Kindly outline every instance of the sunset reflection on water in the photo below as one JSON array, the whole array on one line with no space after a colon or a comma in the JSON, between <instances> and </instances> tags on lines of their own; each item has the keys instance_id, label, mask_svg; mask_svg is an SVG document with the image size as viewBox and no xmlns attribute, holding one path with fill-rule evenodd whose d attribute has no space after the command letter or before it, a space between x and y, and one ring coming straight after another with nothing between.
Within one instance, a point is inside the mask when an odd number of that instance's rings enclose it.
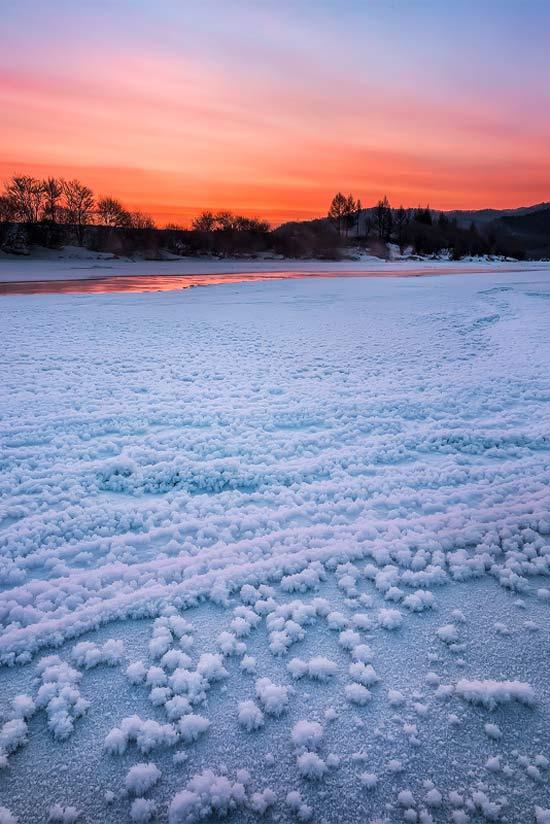
<instances>
[{"instance_id":1,"label":"sunset reflection on water","mask_svg":"<svg viewBox=\"0 0 550 824\"><path fill-rule=\"evenodd\" d=\"M248 282L296 279L363 278L379 277L403 278L458 274L481 274L496 269L485 266L473 269L457 266L436 268L417 268L397 271L385 269L364 271L360 270L315 272L286 271L278 272L178 275L116 275L93 278L0 282L0 295L71 294L141 293L181 290L199 286L207 286Z\"/></svg>"}]
</instances>

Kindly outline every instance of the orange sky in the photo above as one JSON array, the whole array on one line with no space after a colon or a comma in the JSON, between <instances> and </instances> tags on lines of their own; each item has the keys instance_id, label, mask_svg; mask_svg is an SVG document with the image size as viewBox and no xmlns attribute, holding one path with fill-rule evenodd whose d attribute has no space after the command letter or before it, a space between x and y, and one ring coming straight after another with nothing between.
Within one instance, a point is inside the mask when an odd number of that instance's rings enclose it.
<instances>
[{"instance_id":1,"label":"orange sky","mask_svg":"<svg viewBox=\"0 0 550 824\"><path fill-rule=\"evenodd\" d=\"M17 172L80 177L99 195L113 194L130 207L150 212L161 226L169 220L186 224L201 209L229 209L278 221L323 215L335 190L351 191L368 205L386 193L394 205L428 203L435 208L511 207L550 199L549 119L539 70L546 68L544 51L536 39L523 52L521 65L508 66L506 43L466 42L456 54L444 20L402 19L406 12L390 19L351 2L343 5L349 16L331 17L324 8L314 20L294 12L292 4L274 3L272 14L232 0L223 9L212 2L191 3L193 14L169 3L173 19L156 19L152 5L143 4L130 23L121 16L127 4L121 0L101 6L111 27L95 31L85 13L62 1L71 37L41 37L50 20L36 3L34 16L22 21L20 8L7 13L6 47L0 55L0 105L5 116L0 135L0 179ZM24 23L26 36L16 44ZM402 51L386 51L402 43Z\"/></svg>"}]
</instances>

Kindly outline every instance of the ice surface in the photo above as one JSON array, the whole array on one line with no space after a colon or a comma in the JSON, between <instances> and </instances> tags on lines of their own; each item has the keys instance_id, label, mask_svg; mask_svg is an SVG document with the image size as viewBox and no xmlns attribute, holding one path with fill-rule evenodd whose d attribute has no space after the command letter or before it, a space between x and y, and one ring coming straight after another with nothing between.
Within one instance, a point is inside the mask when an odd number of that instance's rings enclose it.
<instances>
[{"instance_id":1,"label":"ice surface","mask_svg":"<svg viewBox=\"0 0 550 824\"><path fill-rule=\"evenodd\" d=\"M436 259L386 261L365 253L356 259L339 261L307 260L294 260L271 258L242 259L203 257L186 257L173 260L145 260L121 258L76 247L67 247L63 250L36 249L29 257L11 256L0 252L0 282L70 280L101 278L119 275L127 276L176 275L210 275L217 276L225 274L296 272L344 273L358 271L397 274L418 271L467 271L477 272L493 268L504 272L509 271L545 269L545 264L537 262L491 262L486 258L481 258L456 262Z\"/></svg>"},{"instance_id":2,"label":"ice surface","mask_svg":"<svg viewBox=\"0 0 550 824\"><path fill-rule=\"evenodd\" d=\"M315 280L226 285L179 294L13 297L2 299L0 588L0 823L39 824L49 820L190 822L226 814L235 821L401 822L549 821L549 794L550 424L550 268L535 271L401 280Z\"/></svg>"}]
</instances>

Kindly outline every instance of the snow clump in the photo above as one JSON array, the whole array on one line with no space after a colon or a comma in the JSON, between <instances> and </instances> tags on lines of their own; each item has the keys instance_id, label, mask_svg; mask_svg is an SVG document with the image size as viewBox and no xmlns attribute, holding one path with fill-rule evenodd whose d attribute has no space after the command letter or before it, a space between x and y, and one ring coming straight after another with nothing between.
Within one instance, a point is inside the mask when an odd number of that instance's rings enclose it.
<instances>
[{"instance_id":1,"label":"snow clump","mask_svg":"<svg viewBox=\"0 0 550 824\"><path fill-rule=\"evenodd\" d=\"M227 776L215 774L212 770L207 769L195 775L190 779L185 788L174 796L169 806L168 816L169 824L193 824L214 815L222 817L235 810L244 808L247 800L245 788L241 782L232 782Z\"/></svg>"}]
</instances>

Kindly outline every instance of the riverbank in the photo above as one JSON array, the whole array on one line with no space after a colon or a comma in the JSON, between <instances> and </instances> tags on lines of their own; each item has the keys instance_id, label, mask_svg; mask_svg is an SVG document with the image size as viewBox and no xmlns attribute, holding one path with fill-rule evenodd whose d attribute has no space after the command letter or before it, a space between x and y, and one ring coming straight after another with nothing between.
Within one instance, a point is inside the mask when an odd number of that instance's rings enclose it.
<instances>
[{"instance_id":1,"label":"riverbank","mask_svg":"<svg viewBox=\"0 0 550 824\"><path fill-rule=\"evenodd\" d=\"M86 292L166 291L194 286L262 279L291 279L303 277L328 277L335 276L358 277L415 277L439 274L481 274L489 272L520 272L546 270L549 264L536 261L525 262L479 259L456 262L439 259L385 261L370 255L358 259L338 261L266 259L179 258L175 260L153 261L112 258L42 258L30 259L10 258L0 259L0 294L12 294Z\"/></svg>"}]
</instances>

